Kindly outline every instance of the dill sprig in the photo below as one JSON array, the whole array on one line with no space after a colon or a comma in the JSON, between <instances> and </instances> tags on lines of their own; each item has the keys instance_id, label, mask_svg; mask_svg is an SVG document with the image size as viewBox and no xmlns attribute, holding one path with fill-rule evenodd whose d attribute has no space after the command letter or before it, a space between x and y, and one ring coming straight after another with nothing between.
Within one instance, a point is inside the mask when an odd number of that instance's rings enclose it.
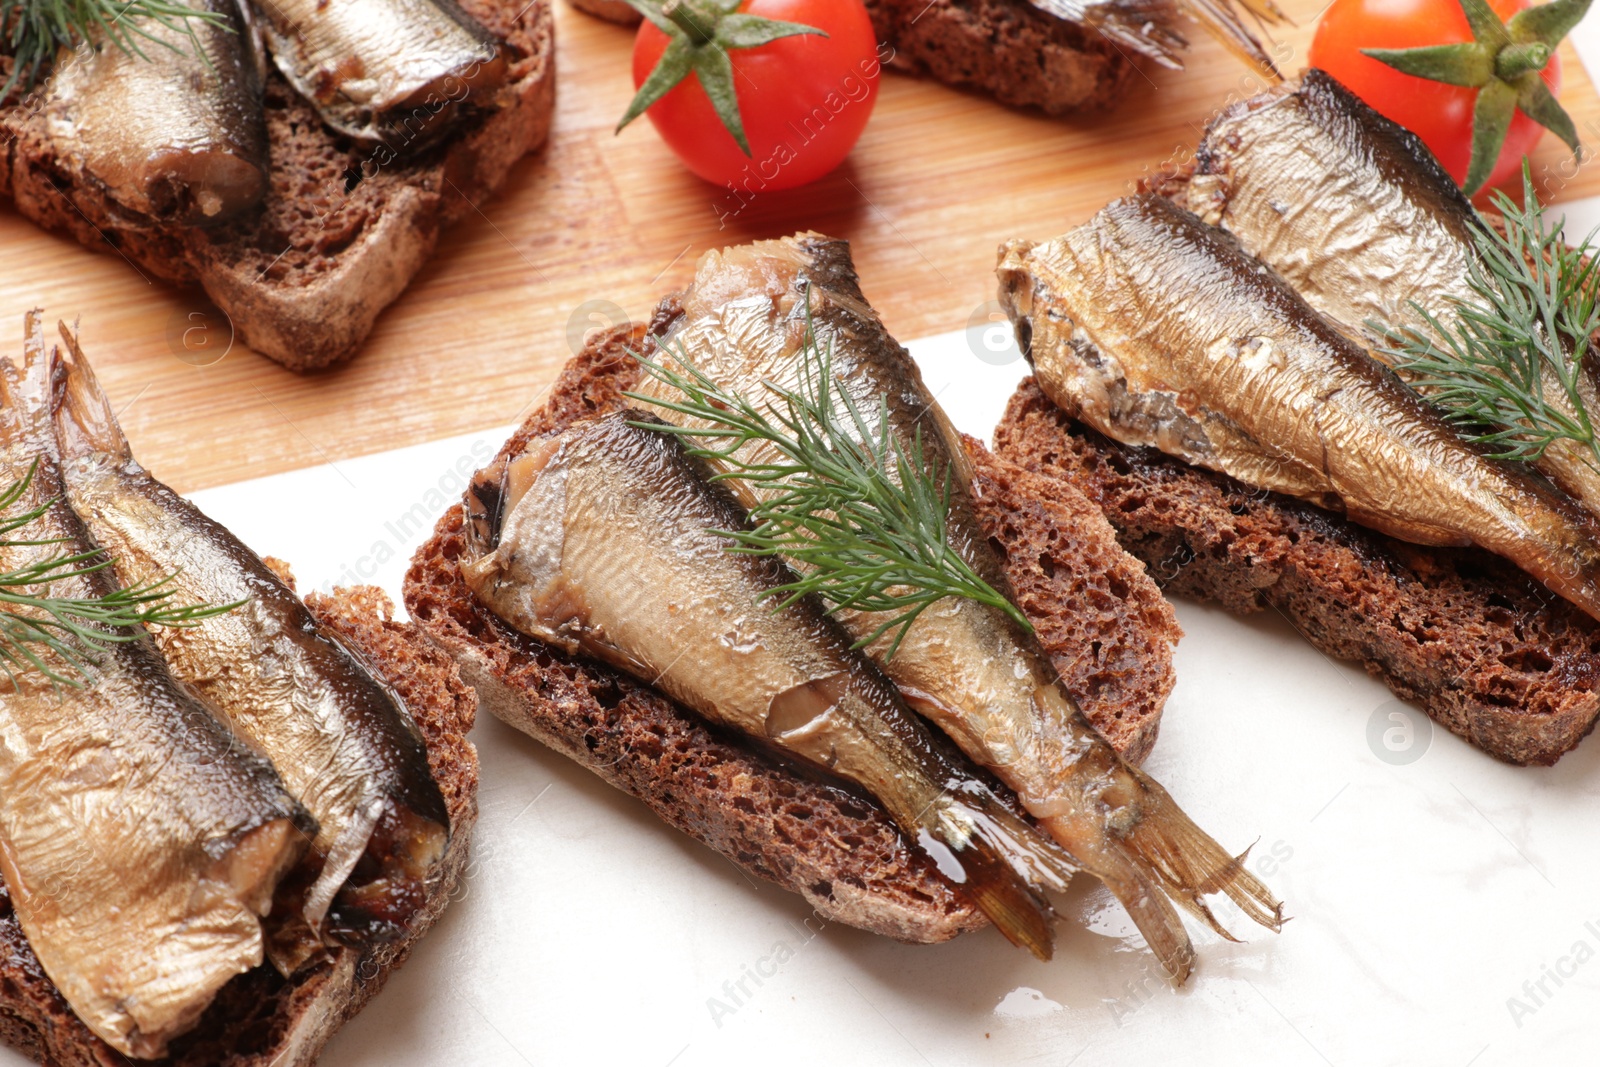
<instances>
[{"instance_id":1,"label":"dill sprig","mask_svg":"<svg viewBox=\"0 0 1600 1067\"><path fill-rule=\"evenodd\" d=\"M73 47L85 40L104 40L124 52L148 58L140 46L141 40L175 51L181 50L170 41L151 32L147 24L154 24L187 37L198 55L205 56L190 20L196 19L228 26L227 15L193 6L181 0L0 0L0 53L12 56L12 71L0 91L2 101L19 85L31 89L40 71L53 59L60 48Z\"/></svg>"},{"instance_id":2,"label":"dill sprig","mask_svg":"<svg viewBox=\"0 0 1600 1067\"><path fill-rule=\"evenodd\" d=\"M1600 276L1593 253L1594 231L1575 249L1564 240L1564 218L1547 223L1525 161L1523 207L1496 190L1494 206L1504 219L1504 234L1487 224L1474 228L1476 253L1467 281L1475 299L1449 298L1452 323L1412 302L1428 329L1371 323L1385 335L1396 369L1473 442L1489 446L1494 458L1532 463L1540 460L1554 443L1567 439L1587 450L1594 463L1600 466L1600 434L1580 388L1594 333L1600 329Z\"/></svg>"},{"instance_id":3,"label":"dill sprig","mask_svg":"<svg viewBox=\"0 0 1600 1067\"><path fill-rule=\"evenodd\" d=\"M892 633L886 658L894 656L910 626L923 611L948 596L962 597L1000 609L1028 630L1032 626L1016 606L979 576L947 539L953 471L933 471L919 428L909 444L890 428L887 400L880 396L874 418L833 378L831 348L822 351L809 326L799 357L799 387L792 390L766 380L767 403L762 407L725 388L695 366L681 344L666 346L682 373L636 354L647 373L682 394L676 402L634 393L624 394L709 425L681 426L652 422L635 425L684 438L691 454L712 462L716 480L738 479L757 488L749 530L716 531L731 540L730 551L787 558L801 576L761 595L780 598L777 611L808 595L817 594L830 609L885 614L887 618L853 647L862 648ZM766 462L746 458L743 447L757 441L771 446L778 455Z\"/></svg>"},{"instance_id":4,"label":"dill sprig","mask_svg":"<svg viewBox=\"0 0 1600 1067\"><path fill-rule=\"evenodd\" d=\"M19 673L37 671L53 683L74 687L86 686L98 657L117 644L138 639L140 625L190 626L237 608L244 603L176 605L169 603L176 574L93 598L51 596L49 587L55 583L90 575L112 566L114 561L99 550L79 552L59 552L0 573L0 667L15 687ZM0 493L0 549L64 544L68 538L30 538L14 536L45 515L58 501L52 500L12 512L32 484L39 463L36 459L25 474Z\"/></svg>"}]
</instances>

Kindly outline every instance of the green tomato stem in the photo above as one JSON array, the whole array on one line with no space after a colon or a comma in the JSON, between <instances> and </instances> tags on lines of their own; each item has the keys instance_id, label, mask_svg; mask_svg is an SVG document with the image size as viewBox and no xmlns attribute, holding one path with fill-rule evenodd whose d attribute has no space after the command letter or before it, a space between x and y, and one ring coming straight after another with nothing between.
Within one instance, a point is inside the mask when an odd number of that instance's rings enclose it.
<instances>
[{"instance_id":1,"label":"green tomato stem","mask_svg":"<svg viewBox=\"0 0 1600 1067\"><path fill-rule=\"evenodd\" d=\"M690 43L695 46L703 46L712 42L715 36L714 29L707 27L694 10L692 6L682 0L667 0L662 9L662 14L683 30Z\"/></svg>"},{"instance_id":2,"label":"green tomato stem","mask_svg":"<svg viewBox=\"0 0 1600 1067\"><path fill-rule=\"evenodd\" d=\"M1553 54L1553 49L1547 44L1538 41L1509 45L1501 50L1495 58L1495 75L1501 79L1509 81L1531 71L1543 71L1548 64Z\"/></svg>"}]
</instances>

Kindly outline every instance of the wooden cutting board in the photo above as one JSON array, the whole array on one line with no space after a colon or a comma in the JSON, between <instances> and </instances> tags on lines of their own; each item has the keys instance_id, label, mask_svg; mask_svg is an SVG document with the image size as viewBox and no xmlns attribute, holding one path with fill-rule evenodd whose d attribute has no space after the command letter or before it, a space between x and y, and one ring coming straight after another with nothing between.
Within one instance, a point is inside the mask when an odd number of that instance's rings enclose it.
<instances>
[{"instance_id":1,"label":"wooden cutting board","mask_svg":"<svg viewBox=\"0 0 1600 1067\"><path fill-rule=\"evenodd\" d=\"M221 344L227 326L201 297L145 280L113 251L94 253L0 209L0 318L18 349L23 311L41 305L52 319L81 317L84 342L144 463L182 492L515 421L552 381L584 330L619 317L646 319L661 294L688 281L696 257L708 248L811 228L850 239L866 293L901 339L963 328L992 309L995 248L1004 237L1051 237L1126 191L1140 174L1191 151L1208 117L1224 104L1262 89L1260 80L1197 30L1186 72L1147 71L1112 113L1056 120L1004 108L987 98L906 76L885 75L874 119L851 157L836 173L807 188L761 196L744 206L681 168L644 121L615 137L611 130L631 95L629 57L633 32L580 15L558 0L558 112L549 146L514 169L505 188L444 238L431 263L380 320L364 351L345 367L310 377L295 376L238 345L209 367L182 360L184 330L205 329ZM1534 161L1555 200L1600 194L1600 168L1576 165L1548 135ZM1567 46L1565 101L1586 143L1600 143L1600 100ZM1300 25L1277 34L1276 57L1284 72L1299 72L1322 2L1291 0L1284 5Z\"/></svg>"}]
</instances>

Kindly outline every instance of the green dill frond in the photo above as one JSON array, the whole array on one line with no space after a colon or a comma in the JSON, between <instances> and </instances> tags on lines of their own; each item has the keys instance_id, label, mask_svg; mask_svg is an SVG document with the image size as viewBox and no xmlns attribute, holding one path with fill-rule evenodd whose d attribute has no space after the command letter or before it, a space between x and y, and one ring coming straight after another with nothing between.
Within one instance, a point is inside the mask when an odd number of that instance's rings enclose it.
<instances>
[{"instance_id":1,"label":"green dill frond","mask_svg":"<svg viewBox=\"0 0 1600 1067\"><path fill-rule=\"evenodd\" d=\"M140 41L176 51L179 47L150 31L151 23L187 37L196 54L204 55L193 29L193 19L231 26L225 14L195 7L180 0L0 0L0 52L12 58L11 74L0 91L2 101L17 87L30 89L61 48L71 48L86 40L103 40L125 52L147 58Z\"/></svg>"},{"instance_id":2,"label":"green dill frond","mask_svg":"<svg viewBox=\"0 0 1600 1067\"><path fill-rule=\"evenodd\" d=\"M646 372L682 396L673 402L631 393L625 395L708 425L677 426L651 422L634 425L684 438L691 454L712 462L718 480L739 479L756 489L750 530L717 531L731 540L730 550L786 558L801 577L763 595L778 598L777 610L814 593L833 611L849 610L886 616L874 631L855 643L858 649L892 634L887 657L893 656L915 618L945 597L962 597L1000 609L1027 630L1032 627L1020 610L980 577L949 542L947 527L953 470L933 470L919 430L908 443L892 430L885 398L871 414L833 379L831 351L819 347L808 314L808 329L800 354L799 388L788 389L767 381L767 402L761 406L723 387L694 365L682 344L667 349L682 372L636 354ZM743 458L744 446L755 441L771 445L779 455L766 463Z\"/></svg>"},{"instance_id":3,"label":"green dill frond","mask_svg":"<svg viewBox=\"0 0 1600 1067\"><path fill-rule=\"evenodd\" d=\"M114 561L98 550L79 552L57 552L0 573L0 668L15 686L19 673L37 672L60 686L82 687L91 680L91 669L101 655L117 644L137 639L144 625L188 627L241 606L244 601L220 605L172 605L174 574L152 582L119 589L98 598L52 596L53 584L94 574L112 566ZM50 500L21 511L12 512L32 484L39 465L36 459L27 472L0 492L0 549L62 545L66 539L13 537L46 514L58 501Z\"/></svg>"},{"instance_id":4,"label":"green dill frond","mask_svg":"<svg viewBox=\"0 0 1600 1067\"><path fill-rule=\"evenodd\" d=\"M1469 283L1474 300L1450 299L1450 325L1433 310L1412 305L1427 327L1397 329L1382 323L1371 323L1387 340L1386 354L1404 377L1472 441L1487 446L1496 459L1535 463L1558 441L1569 440L1585 449L1592 464L1600 465L1600 439L1581 385L1594 334L1600 327L1600 266L1591 255L1595 232L1574 249L1565 241L1564 220L1548 223L1534 191L1529 170L1525 163L1523 206L1496 191L1494 204L1504 219L1504 235L1486 224L1475 231L1476 257L1470 265Z\"/></svg>"}]
</instances>

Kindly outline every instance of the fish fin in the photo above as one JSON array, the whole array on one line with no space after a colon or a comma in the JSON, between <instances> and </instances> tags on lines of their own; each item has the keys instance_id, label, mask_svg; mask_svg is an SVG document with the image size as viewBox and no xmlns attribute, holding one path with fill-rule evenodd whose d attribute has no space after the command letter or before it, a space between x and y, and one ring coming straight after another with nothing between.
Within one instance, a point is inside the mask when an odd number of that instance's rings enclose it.
<instances>
[{"instance_id":1,"label":"fish fin","mask_svg":"<svg viewBox=\"0 0 1600 1067\"><path fill-rule=\"evenodd\" d=\"M1116 0L1112 2L1086 2L1082 0L1031 0L1033 6L1064 21L1090 26L1112 42L1119 44L1169 69L1183 69L1179 55L1189 42L1167 26L1171 10L1168 0Z\"/></svg>"},{"instance_id":2,"label":"fish fin","mask_svg":"<svg viewBox=\"0 0 1600 1067\"><path fill-rule=\"evenodd\" d=\"M56 427L63 452L71 455L102 454L119 463L133 464L131 449L109 401L82 350L76 333L61 321L59 329L67 350L61 357L62 370L58 374L54 399Z\"/></svg>"},{"instance_id":3,"label":"fish fin","mask_svg":"<svg viewBox=\"0 0 1600 1067\"><path fill-rule=\"evenodd\" d=\"M5 360L0 372L0 404L4 405L7 437L26 442L32 454L54 458L59 455L50 418L50 402L53 376L57 362L58 350L45 344L41 320L42 311L35 309L26 312L24 345L20 362Z\"/></svg>"},{"instance_id":4,"label":"fish fin","mask_svg":"<svg viewBox=\"0 0 1600 1067\"><path fill-rule=\"evenodd\" d=\"M1180 10L1196 21L1240 60L1255 67L1275 81L1281 81L1283 76L1256 36L1245 25L1231 0L1178 0ZM1285 15L1272 0L1238 0L1259 24L1274 24L1287 21Z\"/></svg>"},{"instance_id":5,"label":"fish fin","mask_svg":"<svg viewBox=\"0 0 1600 1067\"><path fill-rule=\"evenodd\" d=\"M1003 853L979 838L975 838L965 846L955 851L954 855L966 878L961 887L971 900L1009 941L1028 950L1038 959L1048 961L1053 955L1053 909L1041 892L1029 884L1009 862Z\"/></svg>"},{"instance_id":6,"label":"fish fin","mask_svg":"<svg viewBox=\"0 0 1600 1067\"><path fill-rule=\"evenodd\" d=\"M1052 958L1054 912L1043 890L1063 891L1077 868L1064 849L986 790L946 799L941 816L964 830L965 842L953 851L966 876L963 887L978 907L1012 943L1026 948L1042 961ZM939 835L948 842L962 833Z\"/></svg>"},{"instance_id":7,"label":"fish fin","mask_svg":"<svg viewBox=\"0 0 1600 1067\"><path fill-rule=\"evenodd\" d=\"M1204 898L1221 893L1229 898L1251 921L1276 932L1283 926L1282 906L1269 889L1244 866L1248 851L1235 857L1199 828L1156 782L1130 766L1142 790L1132 827L1106 841L1092 860L1079 856L1084 868L1102 879L1129 913L1175 984L1181 984L1192 968L1193 949L1174 902L1226 939L1238 941L1213 914ZM1055 830L1055 820L1046 819L1046 826Z\"/></svg>"}]
</instances>

